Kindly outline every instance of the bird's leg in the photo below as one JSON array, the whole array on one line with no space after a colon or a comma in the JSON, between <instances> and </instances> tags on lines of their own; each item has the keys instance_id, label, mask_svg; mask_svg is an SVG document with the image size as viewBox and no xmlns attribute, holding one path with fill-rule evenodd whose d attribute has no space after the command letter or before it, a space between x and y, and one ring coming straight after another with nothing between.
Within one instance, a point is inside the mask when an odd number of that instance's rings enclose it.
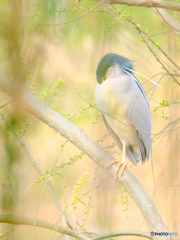
<instances>
[{"instance_id":1,"label":"bird's leg","mask_svg":"<svg viewBox=\"0 0 180 240\"><path fill-rule=\"evenodd\" d=\"M127 167L126 152L126 145L127 144L123 143L123 156L122 161L116 161L118 160L114 161L108 165L106 166L109 167L111 166L115 163L119 163L116 173L116 180L118 180L118 175L120 167L122 166L121 173L121 178L124 172L125 167Z\"/></svg>"},{"instance_id":2,"label":"bird's leg","mask_svg":"<svg viewBox=\"0 0 180 240\"><path fill-rule=\"evenodd\" d=\"M116 180L118 180L118 173L121 166L122 166L121 173L121 178L124 172L125 167L127 167L126 152L126 145L127 144L123 143L123 157L121 162L120 162L116 172Z\"/></svg>"}]
</instances>

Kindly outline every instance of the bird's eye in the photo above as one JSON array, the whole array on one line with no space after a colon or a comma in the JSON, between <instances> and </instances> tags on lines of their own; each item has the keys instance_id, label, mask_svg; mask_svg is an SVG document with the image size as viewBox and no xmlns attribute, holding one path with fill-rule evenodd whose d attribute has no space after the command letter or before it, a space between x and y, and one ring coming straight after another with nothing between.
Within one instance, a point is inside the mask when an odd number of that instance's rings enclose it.
<instances>
[{"instance_id":1,"label":"bird's eye","mask_svg":"<svg viewBox=\"0 0 180 240\"><path fill-rule=\"evenodd\" d=\"M102 79L102 82L106 81L105 80L105 75Z\"/></svg>"}]
</instances>

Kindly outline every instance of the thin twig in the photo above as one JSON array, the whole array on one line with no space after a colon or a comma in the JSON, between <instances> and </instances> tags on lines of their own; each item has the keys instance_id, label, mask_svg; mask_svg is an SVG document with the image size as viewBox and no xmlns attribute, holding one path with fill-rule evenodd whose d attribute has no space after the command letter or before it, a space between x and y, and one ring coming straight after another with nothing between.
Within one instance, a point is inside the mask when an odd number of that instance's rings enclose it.
<instances>
[{"instance_id":1,"label":"thin twig","mask_svg":"<svg viewBox=\"0 0 180 240\"><path fill-rule=\"evenodd\" d=\"M162 79L163 77L167 75L171 75L175 76L180 77L180 74L164 73L158 80L157 83L159 83ZM149 88L146 92L153 88L152 92L151 93L148 100L150 101L150 98L151 100L153 93L154 95L155 88L156 90L157 85L153 85L153 86Z\"/></svg>"},{"instance_id":2,"label":"thin twig","mask_svg":"<svg viewBox=\"0 0 180 240\"><path fill-rule=\"evenodd\" d=\"M157 133L158 136L159 134L159 137L163 134L170 132L171 131L165 131L165 129L166 129L171 125L177 122L177 123L180 122L180 118L175 119L177 120L172 121L172 122L167 124L162 130ZM157 137L155 136L151 138L151 142L152 141Z\"/></svg>"},{"instance_id":3,"label":"thin twig","mask_svg":"<svg viewBox=\"0 0 180 240\"><path fill-rule=\"evenodd\" d=\"M96 5L91 9L82 15L79 16L69 21L61 23L55 24L36 24L39 26L58 26L70 23L75 21L85 16L91 12L101 4L101 2Z\"/></svg>"},{"instance_id":4,"label":"thin twig","mask_svg":"<svg viewBox=\"0 0 180 240\"><path fill-rule=\"evenodd\" d=\"M120 20L111 10L107 7L105 3L102 3L109 13L119 22L124 26L133 32L140 36L142 35L140 34L133 29L129 27Z\"/></svg>"},{"instance_id":5,"label":"thin twig","mask_svg":"<svg viewBox=\"0 0 180 240\"><path fill-rule=\"evenodd\" d=\"M155 56L156 58L161 64L167 72L169 72L167 68L166 68L164 64L165 64L170 68L177 74L175 70L167 63L157 54L146 39L142 34L142 38L143 38L145 42L148 46L151 51ZM173 78L175 82L179 84L177 85L180 85L180 83L174 78Z\"/></svg>"},{"instance_id":6,"label":"thin twig","mask_svg":"<svg viewBox=\"0 0 180 240\"><path fill-rule=\"evenodd\" d=\"M150 233L135 231L122 231L118 232L114 232L106 234L91 238L91 240L98 240L108 238L114 237L125 236L135 236L147 238L153 240L153 237L150 236Z\"/></svg>"},{"instance_id":7,"label":"thin twig","mask_svg":"<svg viewBox=\"0 0 180 240\"><path fill-rule=\"evenodd\" d=\"M0 109L7 105L11 102L13 101L11 100L5 103L0 106Z\"/></svg>"},{"instance_id":8,"label":"thin twig","mask_svg":"<svg viewBox=\"0 0 180 240\"><path fill-rule=\"evenodd\" d=\"M164 22L171 28L175 31L178 31L179 33L179 30L170 25L169 22L166 21L166 20L160 12L158 8L155 8L158 13ZM166 10L165 9L165 11L166 11Z\"/></svg>"},{"instance_id":9,"label":"thin twig","mask_svg":"<svg viewBox=\"0 0 180 240\"><path fill-rule=\"evenodd\" d=\"M163 34L173 32L180 31L180 29L175 30L174 28L174 30L170 30L158 33L150 35L148 35L148 37L152 37Z\"/></svg>"},{"instance_id":10,"label":"thin twig","mask_svg":"<svg viewBox=\"0 0 180 240\"><path fill-rule=\"evenodd\" d=\"M61 149L56 159L50 172L48 178L45 183L40 199L38 204L35 217L34 222L32 237L32 240L34 240L35 227L36 223L37 216L40 208L40 206L42 199L43 196L46 188L48 186L49 180L52 175L53 171L60 156L62 152L63 148L62 146ZM68 141L67 139L64 144L65 145Z\"/></svg>"}]
</instances>

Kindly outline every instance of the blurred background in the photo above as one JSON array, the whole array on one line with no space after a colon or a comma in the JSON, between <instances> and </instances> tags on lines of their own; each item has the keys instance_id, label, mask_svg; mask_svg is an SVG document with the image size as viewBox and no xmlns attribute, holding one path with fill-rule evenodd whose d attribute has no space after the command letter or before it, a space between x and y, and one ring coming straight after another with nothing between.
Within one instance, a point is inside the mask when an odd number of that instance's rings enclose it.
<instances>
[{"instance_id":1,"label":"blurred background","mask_svg":"<svg viewBox=\"0 0 180 240\"><path fill-rule=\"evenodd\" d=\"M140 36L131 31L113 18L104 7L100 6L82 18L67 24L57 25L71 20L90 10L98 2L82 0L78 5L72 0L27 1L17 0L0 0L0 7L1 24L0 29L0 68L7 74L42 100L46 104L82 129L95 140L100 140L99 144L108 149L117 159L121 158L121 154L108 133L97 110L89 105L95 105L94 92L96 85L96 68L101 58L109 52L114 52L124 56L134 61L134 69L140 73L157 81L165 71ZM62 207L67 213L69 222L73 227L75 222L78 231L84 230L101 234L116 231L149 231L139 209L122 186L96 166L93 161L86 156L78 149L43 123L27 113L19 105L18 96L14 92L13 101L1 108L0 134L0 212L41 219L62 224L62 216L52 199L43 180L47 179L56 161L56 165L52 172L51 183L56 196ZM128 164L129 168L140 181L153 199L156 206L169 232L180 232L179 224L180 220L180 207L179 203L180 193L180 139L179 122L180 114L179 105L180 87L171 76L167 75L162 78L160 84L164 90L157 87L150 101L150 106L152 114L152 133L158 133L164 128L170 131L158 139L153 139L150 160L144 164L139 163L137 167ZM151 35L169 30L165 23L158 18L151 9L137 7L117 6L123 12L117 17L136 31L140 26L147 34ZM180 71L172 62L180 66L180 39L177 31L151 36L156 45L149 41L157 54L171 67L167 67L171 73ZM16 226L0 223L0 232L5 239L32 239L33 226ZM34 239L58 239L61 234L48 230L35 227ZM33 159L38 165L45 177L38 180L39 175L27 156L26 148ZM1 91L0 98L0 106L12 99ZM149 98L152 91L152 83L149 81L143 84ZM170 11L174 21L178 24L178 13ZM131 16L137 27L127 20L126 16ZM135 74L142 84L147 79ZM133 239L135 237L119 237L118 239ZM25 148L19 144L18 138L23 141ZM171 60L167 58L159 48L159 45ZM9 234L4 236L7 229ZM116 10L111 7L112 12Z\"/></svg>"}]
</instances>

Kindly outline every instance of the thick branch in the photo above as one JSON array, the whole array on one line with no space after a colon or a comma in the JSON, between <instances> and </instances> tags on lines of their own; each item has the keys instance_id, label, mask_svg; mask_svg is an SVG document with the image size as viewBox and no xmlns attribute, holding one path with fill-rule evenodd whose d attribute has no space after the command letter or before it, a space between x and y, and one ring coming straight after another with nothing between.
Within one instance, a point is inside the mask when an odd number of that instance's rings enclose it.
<instances>
[{"instance_id":1,"label":"thick branch","mask_svg":"<svg viewBox=\"0 0 180 240\"><path fill-rule=\"evenodd\" d=\"M56 112L47 106L41 101L34 96L29 92L21 88L10 78L0 69L0 89L5 92L10 96L14 95L14 92L19 92L19 95L21 95L21 101L26 110L42 121L71 142L81 150L86 153L89 157L105 171L114 178L115 176L116 168L115 164L110 168L105 167L110 163L115 160L105 149L98 145L98 143L92 139L81 129L76 126ZM161 217L158 212L153 202L146 191L141 184L131 172L126 168L122 179L119 178L118 182L122 184L139 207L150 231L166 232L167 230L161 219ZM170 237L161 237L161 240L166 239L170 239Z\"/></svg>"},{"instance_id":2,"label":"thick branch","mask_svg":"<svg viewBox=\"0 0 180 240\"><path fill-rule=\"evenodd\" d=\"M180 11L180 4L172 2L163 1L159 0L103 0L104 3L113 4L121 4L131 6L145 7L150 8L154 7L168 9L178 11ZM99 0L94 0L97 1L101 1Z\"/></svg>"},{"instance_id":3,"label":"thick branch","mask_svg":"<svg viewBox=\"0 0 180 240\"><path fill-rule=\"evenodd\" d=\"M38 220L37 218L36 222L36 226L43 228L52 230L56 229L57 232L71 236L78 239L85 240L91 239L93 240L97 240L114 237L123 236L138 236L150 239L152 240L153 239L150 235L149 233L134 231L126 231L114 232L106 234L91 238L84 236L79 232L78 231L67 228L61 226L57 226L57 224L50 222L49 222L42 220ZM28 225L33 226L34 224L34 219L21 216L12 215L8 214L0 214L0 222L3 223L7 223L17 225ZM89 232L85 233L88 234L88 233Z\"/></svg>"},{"instance_id":4,"label":"thick branch","mask_svg":"<svg viewBox=\"0 0 180 240\"><path fill-rule=\"evenodd\" d=\"M57 232L71 236L77 238L77 239L86 240L91 239L85 236L84 236L80 233L75 230L72 230L72 229L60 226L57 226L57 224L50 222L49 222L42 220L38 220L37 218L36 222L36 226L52 230L54 230L54 228ZM0 222L3 223L7 223L17 225L27 225L34 226L34 220L33 218L29 218L21 216L17 216L8 214L0 214Z\"/></svg>"}]
</instances>

